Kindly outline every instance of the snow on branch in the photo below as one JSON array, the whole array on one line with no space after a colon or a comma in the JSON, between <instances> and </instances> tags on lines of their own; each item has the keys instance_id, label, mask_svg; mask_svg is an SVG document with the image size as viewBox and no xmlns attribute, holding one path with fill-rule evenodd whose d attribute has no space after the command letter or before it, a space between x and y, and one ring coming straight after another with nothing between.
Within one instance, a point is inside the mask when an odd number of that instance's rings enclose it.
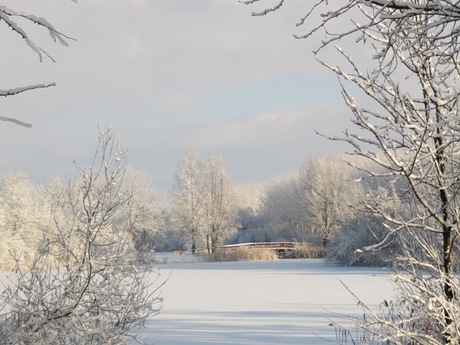
<instances>
[{"instance_id":1,"label":"snow on branch","mask_svg":"<svg viewBox=\"0 0 460 345\"><path fill-rule=\"evenodd\" d=\"M456 46L459 36L460 5L457 1L445 0L430 1L402 0L338 0L334 1L324 0L316 0L305 5L305 12L295 26L305 28L305 34L295 34L294 38L301 39L309 38L320 31L326 35L314 52L317 53L325 47L346 37L358 35L358 40L364 38L364 36L372 34L374 29L378 32L381 23L387 21L397 23L393 30L395 34L404 30L411 32L415 30L431 41L446 39L454 51L458 50ZM273 6L266 5L263 10L251 13L254 16L262 16L277 10L284 4L284 0L277 0ZM242 4L253 5L261 0L240 0ZM413 27L413 18L418 18L418 23ZM363 22L359 23L356 18L362 15ZM353 23L352 27L344 26L345 22ZM335 33L338 23L342 29ZM430 21L430 25L425 25L426 20ZM316 25L316 17L321 19Z\"/></svg>"},{"instance_id":2,"label":"snow on branch","mask_svg":"<svg viewBox=\"0 0 460 345\"><path fill-rule=\"evenodd\" d=\"M261 16L266 15L271 12L273 12L279 9L283 5L284 1L285 0L280 0L278 4L273 7L264 9L263 11L259 12L252 12L252 16ZM241 3L248 5L252 4L259 1L261 0L249 0L243 1L245 0L240 0L240 4Z\"/></svg>"},{"instance_id":3,"label":"snow on branch","mask_svg":"<svg viewBox=\"0 0 460 345\"><path fill-rule=\"evenodd\" d=\"M0 97L6 97L16 95L23 92L35 89L54 87L57 84L53 82L54 83L44 84L39 84L22 87L5 90L0 90ZM16 118L4 117L0 116L0 121L11 122L24 127L31 128L33 124L26 123L22 121L15 119Z\"/></svg>"},{"instance_id":4,"label":"snow on branch","mask_svg":"<svg viewBox=\"0 0 460 345\"><path fill-rule=\"evenodd\" d=\"M367 5L369 3L377 6L395 10L414 10L426 12L439 13L444 13L451 16L456 16L460 15L460 7L456 4L452 4L449 1L447 5L443 5L441 1L424 2L420 3L416 3L412 1L378 0L361 0L360 2ZM445 3L447 1L442 1Z\"/></svg>"},{"instance_id":5,"label":"snow on branch","mask_svg":"<svg viewBox=\"0 0 460 345\"><path fill-rule=\"evenodd\" d=\"M54 42L58 42L64 46L68 46L67 40L74 40L73 38L62 33L55 29L53 25L44 18L14 10L5 6L0 6L0 22L3 22L25 41L25 42L39 57L40 62L43 61L43 55L45 55L54 62L54 58L33 41L29 37L27 32L12 19L14 18L21 18L38 26L47 29ZM38 84L22 87L4 90L0 89L0 97L5 97L15 95L29 90L52 87L56 85L56 83L50 83L46 84ZM8 117L0 117L0 121L12 122L18 125L30 128L32 125L16 119ZM72 0L73 2L77 2L76 0Z\"/></svg>"},{"instance_id":6,"label":"snow on branch","mask_svg":"<svg viewBox=\"0 0 460 345\"><path fill-rule=\"evenodd\" d=\"M44 84L38 84L22 87L5 90L0 90L0 97L5 97L9 96L16 95L23 92L35 89L46 88L56 86L56 83L52 82L54 83Z\"/></svg>"},{"instance_id":7,"label":"snow on branch","mask_svg":"<svg viewBox=\"0 0 460 345\"><path fill-rule=\"evenodd\" d=\"M54 59L43 49L30 39L26 31L21 28L11 17L15 17L24 18L24 19L40 26L47 29L51 37L55 42L58 41L64 46L68 46L67 40L75 40L74 38L70 37L55 29L51 23L50 23L44 18L26 14L23 12L16 11L5 6L0 6L0 22L3 21L16 33L22 37L26 43L39 57L40 61L44 60L43 59L43 53L54 62Z\"/></svg>"}]
</instances>

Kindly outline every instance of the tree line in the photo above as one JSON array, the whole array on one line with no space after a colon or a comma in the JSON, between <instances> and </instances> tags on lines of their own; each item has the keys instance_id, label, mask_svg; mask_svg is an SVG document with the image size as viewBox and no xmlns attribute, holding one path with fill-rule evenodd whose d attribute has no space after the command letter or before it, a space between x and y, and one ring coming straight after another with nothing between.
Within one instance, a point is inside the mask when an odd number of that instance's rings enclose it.
<instances>
[{"instance_id":1,"label":"tree line","mask_svg":"<svg viewBox=\"0 0 460 345\"><path fill-rule=\"evenodd\" d=\"M371 201L385 204L389 212L396 212L403 201L403 186L397 186L386 179L379 177L370 178L361 170L366 168L367 161L354 159L352 164L342 155L334 156L320 155L306 160L297 171L287 175L277 177L268 182L242 185L232 184L222 156L211 154L203 160L195 151L189 150L182 156L176 168L174 184L169 192L168 204L163 205L148 173L127 166L123 173L123 178L118 182L121 193L130 197L109 221L112 227L128 227L130 235L129 243L135 256L141 260L148 260L158 251L183 251L215 253L221 245L250 242L281 241L309 242L325 248L331 260L348 264L384 264L392 252L363 251L363 248L377 244L389 233L384 224L384 219L369 207ZM83 183L87 178L84 174L74 181L64 181L60 178L53 178L43 185L34 184L24 172L13 172L0 177L0 198L1 266L3 270L10 269L17 262L26 265L31 263L44 238L64 225L57 225L57 219L67 219L69 210L65 204L69 202L65 197L77 193L79 184ZM72 207L72 212L79 213L76 209Z\"/></svg>"}]
</instances>

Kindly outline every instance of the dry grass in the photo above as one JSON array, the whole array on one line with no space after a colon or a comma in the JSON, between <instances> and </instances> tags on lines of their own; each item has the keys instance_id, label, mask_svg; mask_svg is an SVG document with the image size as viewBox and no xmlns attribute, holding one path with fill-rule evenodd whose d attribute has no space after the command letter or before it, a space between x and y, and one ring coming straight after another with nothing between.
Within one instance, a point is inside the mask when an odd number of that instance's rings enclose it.
<instances>
[{"instance_id":1,"label":"dry grass","mask_svg":"<svg viewBox=\"0 0 460 345\"><path fill-rule=\"evenodd\" d=\"M227 261L257 261L274 260L278 258L276 251L268 249L262 248L247 248L243 247L241 248L237 248L230 250L219 250L209 256L210 261L216 261L220 262Z\"/></svg>"},{"instance_id":2,"label":"dry grass","mask_svg":"<svg viewBox=\"0 0 460 345\"><path fill-rule=\"evenodd\" d=\"M295 248L291 254L288 256L291 258L303 259L312 258L322 258L324 257L326 253L325 249L321 246L308 243L303 243L299 244L296 244Z\"/></svg>"}]
</instances>

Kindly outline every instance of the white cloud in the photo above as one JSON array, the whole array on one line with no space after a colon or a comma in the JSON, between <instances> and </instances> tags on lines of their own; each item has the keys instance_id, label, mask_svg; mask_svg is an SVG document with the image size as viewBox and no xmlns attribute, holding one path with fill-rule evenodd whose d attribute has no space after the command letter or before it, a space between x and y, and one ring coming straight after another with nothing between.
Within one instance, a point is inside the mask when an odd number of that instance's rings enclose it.
<instances>
[{"instance_id":1,"label":"white cloud","mask_svg":"<svg viewBox=\"0 0 460 345\"><path fill-rule=\"evenodd\" d=\"M300 145L304 143L322 141L315 136L315 130L321 131L328 130L334 131L341 130L349 118L345 108L341 105L322 105L313 108L301 109L288 109L263 111L245 119L201 127L193 132L190 137L184 138L187 145L193 145L199 148L208 149L213 147L220 148L244 148L250 150L256 148L267 148L284 147L296 143Z\"/></svg>"},{"instance_id":2,"label":"white cloud","mask_svg":"<svg viewBox=\"0 0 460 345\"><path fill-rule=\"evenodd\" d=\"M180 93L176 94L170 94L167 98L163 100L163 104L166 109L173 110L178 110L189 109L194 105L194 101L192 97L186 94Z\"/></svg>"}]
</instances>

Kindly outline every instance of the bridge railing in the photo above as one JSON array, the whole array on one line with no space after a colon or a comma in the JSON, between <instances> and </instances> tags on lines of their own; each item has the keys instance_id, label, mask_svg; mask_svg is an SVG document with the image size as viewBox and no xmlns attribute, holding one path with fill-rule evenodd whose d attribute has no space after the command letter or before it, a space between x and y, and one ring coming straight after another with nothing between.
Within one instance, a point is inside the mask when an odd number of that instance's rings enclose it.
<instances>
[{"instance_id":1,"label":"bridge railing","mask_svg":"<svg viewBox=\"0 0 460 345\"><path fill-rule=\"evenodd\" d=\"M294 250L296 243L292 242L253 242L249 243L243 243L227 245L223 245L218 248L220 248L226 250L224 251L229 251L234 250L238 248L257 248L270 249L280 251L290 251Z\"/></svg>"}]
</instances>

